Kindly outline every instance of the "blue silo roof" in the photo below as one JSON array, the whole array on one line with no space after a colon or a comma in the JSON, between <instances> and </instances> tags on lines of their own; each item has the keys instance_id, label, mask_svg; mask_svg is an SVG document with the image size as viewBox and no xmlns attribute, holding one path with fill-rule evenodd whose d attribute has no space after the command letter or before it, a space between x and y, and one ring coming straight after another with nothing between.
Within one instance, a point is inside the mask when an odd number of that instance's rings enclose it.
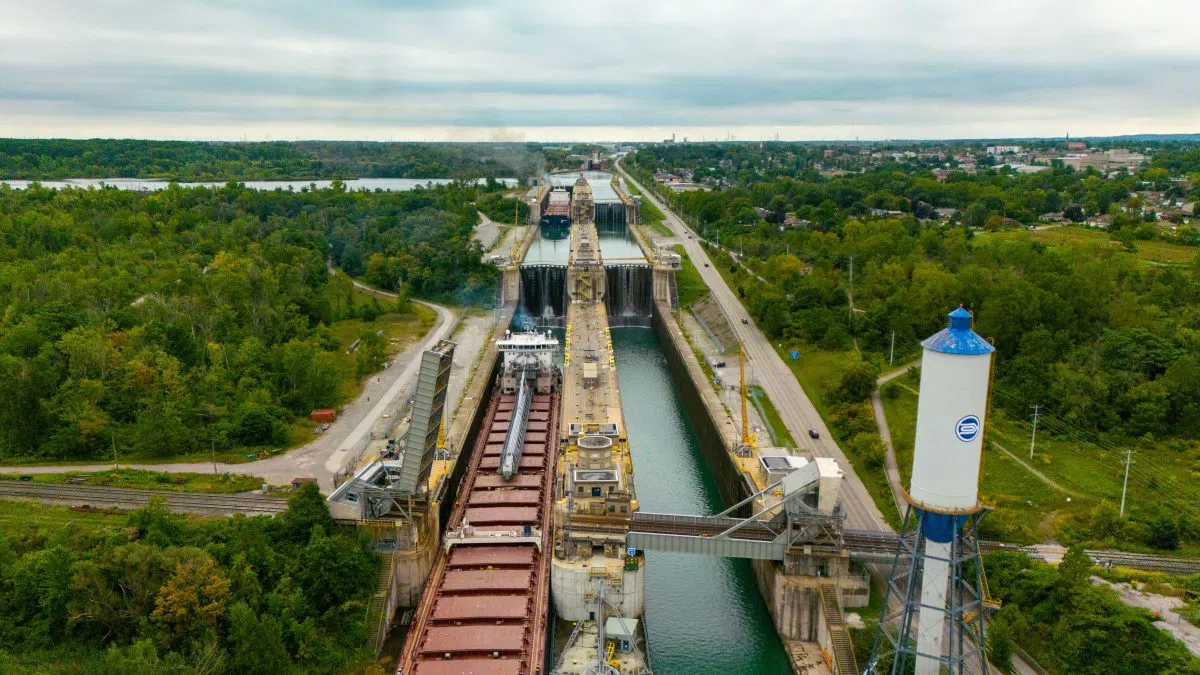
<instances>
[{"instance_id":1,"label":"blue silo roof","mask_svg":"<svg viewBox=\"0 0 1200 675\"><path fill-rule=\"evenodd\" d=\"M972 330L971 323L971 315L965 308L960 307L949 314L949 327L923 341L922 346L926 349L942 353L961 355L979 355L991 353L995 350L993 346Z\"/></svg>"}]
</instances>

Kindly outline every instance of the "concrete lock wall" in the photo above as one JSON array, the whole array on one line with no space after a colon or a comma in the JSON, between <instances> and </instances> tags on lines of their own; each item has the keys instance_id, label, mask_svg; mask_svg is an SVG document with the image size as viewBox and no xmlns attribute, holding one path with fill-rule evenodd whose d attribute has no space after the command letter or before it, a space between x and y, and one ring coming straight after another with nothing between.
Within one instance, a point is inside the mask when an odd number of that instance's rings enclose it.
<instances>
[{"instance_id":1,"label":"concrete lock wall","mask_svg":"<svg viewBox=\"0 0 1200 675\"><path fill-rule=\"evenodd\" d=\"M435 511L418 539L417 545L414 549L396 551L392 558L394 569L392 592L389 598L388 616L392 616L398 607L413 608L418 605L426 582L430 574L438 549L438 538L436 534L440 529Z\"/></svg>"}]
</instances>

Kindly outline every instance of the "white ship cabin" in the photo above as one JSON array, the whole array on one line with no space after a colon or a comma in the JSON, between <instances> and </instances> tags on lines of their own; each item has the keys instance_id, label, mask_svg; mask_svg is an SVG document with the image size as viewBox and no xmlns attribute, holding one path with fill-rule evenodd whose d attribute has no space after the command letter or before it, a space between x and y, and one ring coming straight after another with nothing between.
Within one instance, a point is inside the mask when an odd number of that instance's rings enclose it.
<instances>
[{"instance_id":1,"label":"white ship cabin","mask_svg":"<svg viewBox=\"0 0 1200 675\"><path fill-rule=\"evenodd\" d=\"M496 341L497 348L503 356L503 369L501 375L501 385L504 393L514 393L520 388L520 378L536 376L536 392L541 393L548 393L554 389L557 383L556 359L561 343L549 332L532 331L515 333L506 330L504 337Z\"/></svg>"}]
</instances>

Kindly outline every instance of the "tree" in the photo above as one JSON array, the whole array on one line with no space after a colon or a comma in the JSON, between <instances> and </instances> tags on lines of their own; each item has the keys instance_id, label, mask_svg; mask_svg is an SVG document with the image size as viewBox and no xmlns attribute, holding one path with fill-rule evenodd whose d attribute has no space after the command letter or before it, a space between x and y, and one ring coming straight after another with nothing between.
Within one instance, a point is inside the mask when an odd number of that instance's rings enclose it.
<instances>
[{"instance_id":1,"label":"tree","mask_svg":"<svg viewBox=\"0 0 1200 675\"><path fill-rule=\"evenodd\" d=\"M373 373L381 369L387 364L386 342L375 328L368 326L361 331L359 339L359 346L356 352L356 371L359 378L363 377L368 374Z\"/></svg>"},{"instance_id":2,"label":"tree","mask_svg":"<svg viewBox=\"0 0 1200 675\"><path fill-rule=\"evenodd\" d=\"M210 555L198 552L196 556L177 563L173 574L161 588L155 600L155 608L151 615L154 620L166 629L169 641L174 644L189 644L194 641L212 641L215 637L217 622L224 615L225 603L230 591L230 582Z\"/></svg>"},{"instance_id":3,"label":"tree","mask_svg":"<svg viewBox=\"0 0 1200 675\"><path fill-rule=\"evenodd\" d=\"M358 546L348 546L328 536L319 527L313 529L311 540L301 553L297 566L296 579L305 594L320 612L337 606L355 597L363 595L365 590L370 588L376 569L371 553Z\"/></svg>"},{"instance_id":4,"label":"tree","mask_svg":"<svg viewBox=\"0 0 1200 675\"><path fill-rule=\"evenodd\" d=\"M304 544L309 540L314 527L321 527L323 531L330 531L333 526L333 520L323 497L315 483L306 483L288 497L288 509L278 518L284 534L288 540L298 544Z\"/></svg>"},{"instance_id":5,"label":"tree","mask_svg":"<svg viewBox=\"0 0 1200 675\"><path fill-rule=\"evenodd\" d=\"M1091 560L1081 545L1075 545L1068 549L1057 569L1058 575L1058 586L1062 595L1068 601L1080 593L1083 589L1088 587L1092 564Z\"/></svg>"},{"instance_id":6,"label":"tree","mask_svg":"<svg viewBox=\"0 0 1200 675\"><path fill-rule=\"evenodd\" d=\"M1180 537L1180 529L1177 521L1168 515L1164 514L1156 517L1148 523L1149 527L1148 540L1149 545L1162 550L1174 550L1178 548Z\"/></svg>"},{"instance_id":7,"label":"tree","mask_svg":"<svg viewBox=\"0 0 1200 675\"><path fill-rule=\"evenodd\" d=\"M877 369L869 363L864 361L858 361L850 365L843 371L833 392L834 399L841 402L850 403L860 402L869 399L874 390L878 373Z\"/></svg>"},{"instance_id":8,"label":"tree","mask_svg":"<svg viewBox=\"0 0 1200 675\"><path fill-rule=\"evenodd\" d=\"M238 602L231 606L228 615L228 629L227 640L230 644L230 667L236 672L246 675L270 674L286 671L290 661L279 621L273 615L265 614L260 618L244 602Z\"/></svg>"}]
</instances>

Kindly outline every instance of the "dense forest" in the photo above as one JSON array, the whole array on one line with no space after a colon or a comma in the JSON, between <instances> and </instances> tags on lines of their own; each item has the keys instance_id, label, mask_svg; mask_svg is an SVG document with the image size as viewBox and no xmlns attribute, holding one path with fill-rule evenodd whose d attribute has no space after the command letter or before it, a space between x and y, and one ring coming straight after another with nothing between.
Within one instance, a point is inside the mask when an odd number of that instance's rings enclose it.
<instances>
[{"instance_id":1,"label":"dense forest","mask_svg":"<svg viewBox=\"0 0 1200 675\"><path fill-rule=\"evenodd\" d=\"M169 513L159 501L129 514L124 523L111 516L99 523L96 515L64 524L44 525L36 518L0 529L0 671L114 674L185 673L242 674L347 672L347 666L364 661L366 601L378 573L379 559L353 532L336 529L316 485L308 485L291 496L288 510L277 518L243 517L191 520Z\"/></svg>"},{"instance_id":2,"label":"dense forest","mask_svg":"<svg viewBox=\"0 0 1200 675\"><path fill-rule=\"evenodd\" d=\"M288 421L315 408L339 405L339 383L356 375L339 366L340 346L329 326L347 318L371 319L352 300L353 290L345 274L331 275L325 261L410 296L465 303L492 302L495 270L480 261L482 250L470 237L480 209L510 219L515 201L505 199L495 186L455 184L406 192L350 192L337 182L330 190L259 191L232 184L218 189L173 187L154 193L101 189L0 189L0 398L0 458L85 459L111 455L118 446L122 456L169 457L197 450L285 445Z\"/></svg>"},{"instance_id":3,"label":"dense forest","mask_svg":"<svg viewBox=\"0 0 1200 675\"><path fill-rule=\"evenodd\" d=\"M0 139L0 179L129 178L155 178L184 181L363 178L522 178L544 169L546 159L537 145L513 143L386 143L318 141L290 142L199 142L138 140Z\"/></svg>"}]
</instances>

